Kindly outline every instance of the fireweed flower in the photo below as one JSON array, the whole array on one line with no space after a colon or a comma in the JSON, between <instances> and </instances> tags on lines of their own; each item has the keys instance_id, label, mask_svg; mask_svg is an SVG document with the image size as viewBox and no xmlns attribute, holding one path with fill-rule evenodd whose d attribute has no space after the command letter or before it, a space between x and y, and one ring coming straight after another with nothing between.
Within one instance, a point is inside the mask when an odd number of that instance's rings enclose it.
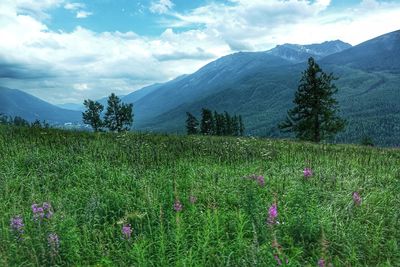
<instances>
[{"instance_id":1,"label":"fireweed flower","mask_svg":"<svg viewBox=\"0 0 400 267\"><path fill-rule=\"evenodd\" d=\"M196 197L192 195L189 197L189 200L192 205L193 204L197 201L197 197Z\"/></svg>"},{"instance_id":2,"label":"fireweed flower","mask_svg":"<svg viewBox=\"0 0 400 267\"><path fill-rule=\"evenodd\" d=\"M34 218L35 221L40 220L38 219L42 220L45 218L50 219L53 215L52 207L51 207L50 203L44 202L41 207L35 203L31 206Z\"/></svg>"},{"instance_id":3,"label":"fireweed flower","mask_svg":"<svg viewBox=\"0 0 400 267\"><path fill-rule=\"evenodd\" d=\"M264 177L260 175L260 176L257 177L257 180L260 186L263 187L265 184L265 178Z\"/></svg>"},{"instance_id":4,"label":"fireweed flower","mask_svg":"<svg viewBox=\"0 0 400 267\"><path fill-rule=\"evenodd\" d=\"M50 219L53 215L52 207L50 203L44 202L43 204L43 208L46 213L45 216L48 219Z\"/></svg>"},{"instance_id":5,"label":"fireweed flower","mask_svg":"<svg viewBox=\"0 0 400 267\"><path fill-rule=\"evenodd\" d=\"M311 168L305 168L303 171L304 177L307 178L311 177L313 174Z\"/></svg>"},{"instance_id":6,"label":"fireweed flower","mask_svg":"<svg viewBox=\"0 0 400 267\"><path fill-rule=\"evenodd\" d=\"M58 235L55 233L51 233L48 235L47 242L48 240L48 245L51 250L51 252L55 254L58 253L60 243Z\"/></svg>"},{"instance_id":7,"label":"fireweed flower","mask_svg":"<svg viewBox=\"0 0 400 267\"><path fill-rule=\"evenodd\" d=\"M122 233L124 236L124 238L129 239L131 238L132 231L131 226L130 224L124 224L122 228Z\"/></svg>"},{"instance_id":8,"label":"fireweed flower","mask_svg":"<svg viewBox=\"0 0 400 267\"><path fill-rule=\"evenodd\" d=\"M271 225L276 224L276 219L278 215L277 207L276 204L273 204L269 209L268 214L267 223Z\"/></svg>"},{"instance_id":9,"label":"fireweed flower","mask_svg":"<svg viewBox=\"0 0 400 267\"><path fill-rule=\"evenodd\" d=\"M282 264L282 262L277 254L275 254L274 257L277 262L277 263L280 267Z\"/></svg>"},{"instance_id":10,"label":"fireweed flower","mask_svg":"<svg viewBox=\"0 0 400 267\"><path fill-rule=\"evenodd\" d=\"M320 267L325 267L325 260L321 258L320 260L319 258L318 265Z\"/></svg>"},{"instance_id":11,"label":"fireweed flower","mask_svg":"<svg viewBox=\"0 0 400 267\"><path fill-rule=\"evenodd\" d=\"M352 198L353 196L353 201L355 205L360 206L362 201L362 199L359 193L355 191L354 193L353 191Z\"/></svg>"},{"instance_id":12,"label":"fireweed flower","mask_svg":"<svg viewBox=\"0 0 400 267\"><path fill-rule=\"evenodd\" d=\"M23 219L19 216L14 216L10 221L10 227L13 232L19 236L23 234L24 232L24 226Z\"/></svg>"},{"instance_id":13,"label":"fireweed flower","mask_svg":"<svg viewBox=\"0 0 400 267\"><path fill-rule=\"evenodd\" d=\"M174 206L173 206L175 211L178 212L182 211L183 207L183 206L179 200L176 200L174 204Z\"/></svg>"}]
</instances>

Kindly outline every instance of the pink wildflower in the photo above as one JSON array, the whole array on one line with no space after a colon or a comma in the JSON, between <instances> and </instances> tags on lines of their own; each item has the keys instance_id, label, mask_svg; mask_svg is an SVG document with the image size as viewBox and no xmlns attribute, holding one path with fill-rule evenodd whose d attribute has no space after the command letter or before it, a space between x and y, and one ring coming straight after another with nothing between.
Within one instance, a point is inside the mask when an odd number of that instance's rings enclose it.
<instances>
[{"instance_id":1,"label":"pink wildflower","mask_svg":"<svg viewBox=\"0 0 400 267\"><path fill-rule=\"evenodd\" d=\"M179 200L176 200L174 204L174 206L173 206L175 211L178 212L182 211L183 207L183 206Z\"/></svg>"},{"instance_id":2,"label":"pink wildflower","mask_svg":"<svg viewBox=\"0 0 400 267\"><path fill-rule=\"evenodd\" d=\"M354 204L358 206L360 206L361 205L362 199L359 193L357 192L353 192L352 196L353 198Z\"/></svg>"},{"instance_id":3,"label":"pink wildflower","mask_svg":"<svg viewBox=\"0 0 400 267\"><path fill-rule=\"evenodd\" d=\"M303 171L304 177L307 178L311 177L313 174L312 170L310 169L312 168L305 168Z\"/></svg>"}]
</instances>

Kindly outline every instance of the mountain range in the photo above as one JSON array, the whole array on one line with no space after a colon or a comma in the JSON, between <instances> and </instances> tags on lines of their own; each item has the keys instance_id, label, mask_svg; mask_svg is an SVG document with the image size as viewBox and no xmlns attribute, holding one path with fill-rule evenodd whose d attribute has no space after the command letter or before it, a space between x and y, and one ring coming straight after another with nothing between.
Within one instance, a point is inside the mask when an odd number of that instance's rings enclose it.
<instances>
[{"instance_id":1,"label":"mountain range","mask_svg":"<svg viewBox=\"0 0 400 267\"><path fill-rule=\"evenodd\" d=\"M345 132L339 135L335 141L340 142L358 142L364 136L371 136L378 145L400 146L400 31L395 31L367 41L353 47L339 40L309 45L285 44L263 52L240 52L220 58L206 65L193 74L181 76L165 83L151 85L123 97L122 101L134 104L134 128L138 130L175 133L184 133L185 127L186 111L190 112L199 117L201 108L205 107L220 112L226 111L242 115L246 126L246 133L250 135L274 137L290 137L278 131L277 124L285 118L287 110L293 106L292 101L302 73L307 66L307 60L310 56L314 57L325 72L333 72L338 79L335 83L339 89L337 96L341 109L341 114L349 121Z\"/></svg>"},{"instance_id":2,"label":"mountain range","mask_svg":"<svg viewBox=\"0 0 400 267\"><path fill-rule=\"evenodd\" d=\"M69 122L81 122L81 112L61 108L44 101L20 90L6 88L4 87L0 87L0 114L14 117L19 116L31 122L35 121L36 119L57 125Z\"/></svg>"}]
</instances>

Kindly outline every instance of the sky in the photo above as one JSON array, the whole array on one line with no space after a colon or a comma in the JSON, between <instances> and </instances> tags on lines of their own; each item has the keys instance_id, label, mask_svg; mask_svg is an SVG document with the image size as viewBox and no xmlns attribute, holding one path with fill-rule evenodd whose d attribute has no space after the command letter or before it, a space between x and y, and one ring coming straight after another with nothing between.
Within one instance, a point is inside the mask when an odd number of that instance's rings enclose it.
<instances>
[{"instance_id":1,"label":"sky","mask_svg":"<svg viewBox=\"0 0 400 267\"><path fill-rule=\"evenodd\" d=\"M265 51L283 43L310 44L339 39L354 45L386 33L400 29L400 0L202 0L0 0L0 86L23 90L54 104L73 103L82 103L84 99L99 99L114 92L122 96L153 83L165 82L183 74L190 74L219 57L241 51Z\"/></svg>"}]
</instances>

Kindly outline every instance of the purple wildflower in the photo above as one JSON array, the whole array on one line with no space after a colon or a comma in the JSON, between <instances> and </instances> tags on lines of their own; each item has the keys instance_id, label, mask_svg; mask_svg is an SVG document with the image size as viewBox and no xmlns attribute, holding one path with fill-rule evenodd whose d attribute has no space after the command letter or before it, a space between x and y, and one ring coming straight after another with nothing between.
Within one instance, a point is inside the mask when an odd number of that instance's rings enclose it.
<instances>
[{"instance_id":1,"label":"purple wildflower","mask_svg":"<svg viewBox=\"0 0 400 267\"><path fill-rule=\"evenodd\" d=\"M24 225L23 220L20 216L16 216L12 218L10 222L10 226L13 231L19 235L23 234L24 232Z\"/></svg>"},{"instance_id":2,"label":"purple wildflower","mask_svg":"<svg viewBox=\"0 0 400 267\"><path fill-rule=\"evenodd\" d=\"M37 204L36 203L32 204L32 211L34 216L34 220L36 220L36 222L39 218L41 220L45 218L50 219L53 215L52 207L51 207L50 203L45 202L41 205L43 206L40 206Z\"/></svg>"},{"instance_id":3,"label":"purple wildflower","mask_svg":"<svg viewBox=\"0 0 400 267\"><path fill-rule=\"evenodd\" d=\"M354 204L358 206L360 206L361 205L362 199L359 193L357 192L353 192L352 196L353 198Z\"/></svg>"},{"instance_id":4,"label":"purple wildflower","mask_svg":"<svg viewBox=\"0 0 400 267\"><path fill-rule=\"evenodd\" d=\"M320 260L319 258L318 265L320 267L325 267L325 261L322 257Z\"/></svg>"},{"instance_id":5,"label":"purple wildflower","mask_svg":"<svg viewBox=\"0 0 400 267\"><path fill-rule=\"evenodd\" d=\"M31 205L32 211L35 215L36 214L38 210L38 204L35 204L35 203Z\"/></svg>"},{"instance_id":6,"label":"purple wildflower","mask_svg":"<svg viewBox=\"0 0 400 267\"><path fill-rule=\"evenodd\" d=\"M260 175L260 176L257 177L257 180L260 186L263 187L265 184L265 178L264 177Z\"/></svg>"},{"instance_id":7,"label":"purple wildflower","mask_svg":"<svg viewBox=\"0 0 400 267\"><path fill-rule=\"evenodd\" d=\"M48 239L48 245L53 253L57 253L59 248L60 243L58 235L55 233L50 233L48 236L47 241Z\"/></svg>"},{"instance_id":8,"label":"purple wildflower","mask_svg":"<svg viewBox=\"0 0 400 267\"><path fill-rule=\"evenodd\" d=\"M175 211L178 212L182 211L183 207L183 206L179 200L176 200L174 204L174 206L173 206Z\"/></svg>"},{"instance_id":9,"label":"purple wildflower","mask_svg":"<svg viewBox=\"0 0 400 267\"><path fill-rule=\"evenodd\" d=\"M310 169L312 168L305 168L303 171L304 177L307 178L311 177L313 174L312 170Z\"/></svg>"},{"instance_id":10,"label":"purple wildflower","mask_svg":"<svg viewBox=\"0 0 400 267\"><path fill-rule=\"evenodd\" d=\"M131 225L129 224L124 224L122 228L122 233L126 239L130 239L131 237L132 232Z\"/></svg>"},{"instance_id":11,"label":"purple wildflower","mask_svg":"<svg viewBox=\"0 0 400 267\"><path fill-rule=\"evenodd\" d=\"M192 195L189 197L189 200L192 205L193 204L197 201L197 197L196 197Z\"/></svg>"},{"instance_id":12,"label":"purple wildflower","mask_svg":"<svg viewBox=\"0 0 400 267\"><path fill-rule=\"evenodd\" d=\"M267 223L271 225L275 224L276 223L276 219L278 215L277 206L276 204L273 204L269 209Z\"/></svg>"},{"instance_id":13,"label":"purple wildflower","mask_svg":"<svg viewBox=\"0 0 400 267\"><path fill-rule=\"evenodd\" d=\"M51 204L47 202L44 202L42 206L44 210L46 210L47 211L51 209Z\"/></svg>"},{"instance_id":14,"label":"purple wildflower","mask_svg":"<svg viewBox=\"0 0 400 267\"><path fill-rule=\"evenodd\" d=\"M277 263L280 267L282 264L282 262L277 254L275 254L274 257L277 262Z\"/></svg>"}]
</instances>

